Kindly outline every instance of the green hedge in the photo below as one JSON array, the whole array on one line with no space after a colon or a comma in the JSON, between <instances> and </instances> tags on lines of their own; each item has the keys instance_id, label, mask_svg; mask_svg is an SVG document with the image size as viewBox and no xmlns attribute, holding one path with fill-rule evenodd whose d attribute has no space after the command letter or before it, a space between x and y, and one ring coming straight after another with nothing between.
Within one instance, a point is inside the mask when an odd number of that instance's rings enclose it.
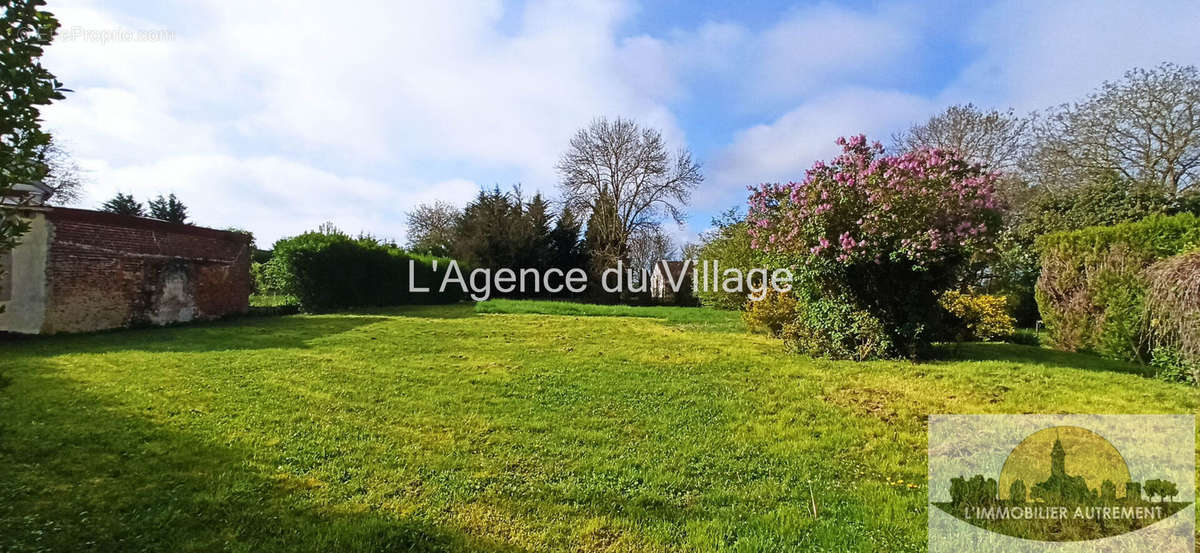
<instances>
[{"instance_id":1,"label":"green hedge","mask_svg":"<svg viewBox=\"0 0 1200 553\"><path fill-rule=\"evenodd\" d=\"M1200 244L1200 219L1190 213L1171 216L1154 216L1137 222L1056 233L1040 237L1037 242L1042 267L1036 290L1038 307L1052 345L1063 350L1089 350L1118 359L1147 361L1148 348L1145 297L1147 286L1145 271L1155 261L1179 254Z\"/></svg>"},{"instance_id":2,"label":"green hedge","mask_svg":"<svg viewBox=\"0 0 1200 553\"><path fill-rule=\"evenodd\" d=\"M463 299L462 288L453 286L444 293L436 292L450 260L411 254L369 238L354 238L338 233L309 232L295 237L279 240L274 246L274 255L265 271L282 281L281 292L295 296L304 310L317 311L349 307L382 306L409 304L452 303ZM410 260L415 269L414 282L416 286L430 288L430 293L410 293ZM436 273L432 266L435 258L438 262Z\"/></svg>"}]
</instances>

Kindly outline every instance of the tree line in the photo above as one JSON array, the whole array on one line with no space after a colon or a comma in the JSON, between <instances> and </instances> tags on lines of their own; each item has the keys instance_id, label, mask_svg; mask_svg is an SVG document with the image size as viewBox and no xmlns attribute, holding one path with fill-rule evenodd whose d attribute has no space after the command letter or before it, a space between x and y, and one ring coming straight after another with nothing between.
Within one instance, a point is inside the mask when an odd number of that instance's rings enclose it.
<instances>
[{"instance_id":1,"label":"tree line","mask_svg":"<svg viewBox=\"0 0 1200 553\"><path fill-rule=\"evenodd\" d=\"M161 194L147 202L145 206L134 198L132 194L125 194L118 192L114 197L101 205L101 211L123 215L149 217L177 224L186 224L188 219L188 208L172 193L165 197Z\"/></svg>"},{"instance_id":2,"label":"tree line","mask_svg":"<svg viewBox=\"0 0 1200 553\"><path fill-rule=\"evenodd\" d=\"M894 136L892 148L901 152L930 147L951 150L1002 174L998 190L1008 209L995 254L974 264L974 272L964 280L991 292L1007 294L1015 303L1018 318L1027 326L1038 318L1033 289L1041 271L1034 243L1038 237L1053 232L1136 221L1155 214L1200 213L1200 77L1197 67L1164 63L1154 68L1129 70L1119 81L1105 82L1083 99L1026 115L1010 110L985 110L970 104L953 106Z\"/></svg>"},{"instance_id":3,"label":"tree line","mask_svg":"<svg viewBox=\"0 0 1200 553\"><path fill-rule=\"evenodd\" d=\"M616 264L649 272L656 262L678 255L680 251L662 225L666 221L682 223L691 193L703 180L699 165L685 148L672 153L658 130L642 127L631 120L599 118L576 133L556 167L561 178L559 188L562 200L553 207L540 192L527 199L518 185L506 191L496 187L481 190L462 210L444 201L420 205L407 214L408 249L418 253L452 257L470 266L488 268L586 268L594 277Z\"/></svg>"}]
</instances>

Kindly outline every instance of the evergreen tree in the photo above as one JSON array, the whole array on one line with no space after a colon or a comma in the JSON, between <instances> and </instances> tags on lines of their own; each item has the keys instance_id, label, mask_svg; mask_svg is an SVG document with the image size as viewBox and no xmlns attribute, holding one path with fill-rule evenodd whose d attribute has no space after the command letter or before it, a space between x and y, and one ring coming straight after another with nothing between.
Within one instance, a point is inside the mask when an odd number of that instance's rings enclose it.
<instances>
[{"instance_id":1,"label":"evergreen tree","mask_svg":"<svg viewBox=\"0 0 1200 553\"><path fill-rule=\"evenodd\" d=\"M573 211L565 205L557 217L554 226L550 233L551 255L550 265L566 272L574 268L586 268L587 258L583 243L580 238L582 224Z\"/></svg>"},{"instance_id":2,"label":"evergreen tree","mask_svg":"<svg viewBox=\"0 0 1200 553\"><path fill-rule=\"evenodd\" d=\"M454 255L459 261L472 267L495 269L506 267L515 268L518 260L519 241L513 239L523 235L520 218L521 208L519 201L515 201L513 196L495 187L490 190L481 190L475 199L465 207L458 224Z\"/></svg>"},{"instance_id":3,"label":"evergreen tree","mask_svg":"<svg viewBox=\"0 0 1200 553\"><path fill-rule=\"evenodd\" d=\"M172 192L166 199L161 195L148 203L149 211L151 217L173 223L181 224L185 224L187 219L187 207L175 197Z\"/></svg>"},{"instance_id":4,"label":"evergreen tree","mask_svg":"<svg viewBox=\"0 0 1200 553\"><path fill-rule=\"evenodd\" d=\"M608 195L601 195L597 200L588 221L585 237L586 248L591 264L591 269L597 278L607 268L616 266L617 262L626 258L627 254L627 244L620 232L615 231L619 217L616 204Z\"/></svg>"},{"instance_id":5,"label":"evergreen tree","mask_svg":"<svg viewBox=\"0 0 1200 553\"><path fill-rule=\"evenodd\" d=\"M523 260L522 267L536 268L540 270L544 270L551 266L553 253L550 206L541 194L537 193L524 207L523 218Z\"/></svg>"},{"instance_id":6,"label":"evergreen tree","mask_svg":"<svg viewBox=\"0 0 1200 553\"><path fill-rule=\"evenodd\" d=\"M145 216L145 212L142 204L136 201L132 195L126 195L118 192L116 196L104 203L101 207L101 211L123 215L141 216Z\"/></svg>"}]
</instances>

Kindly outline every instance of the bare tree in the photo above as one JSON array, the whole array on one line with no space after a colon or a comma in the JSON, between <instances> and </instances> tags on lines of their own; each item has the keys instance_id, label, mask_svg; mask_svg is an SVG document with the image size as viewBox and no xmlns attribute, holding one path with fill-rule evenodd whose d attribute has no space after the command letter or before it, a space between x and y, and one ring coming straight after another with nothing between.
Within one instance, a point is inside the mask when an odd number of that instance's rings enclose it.
<instances>
[{"instance_id":1,"label":"bare tree","mask_svg":"<svg viewBox=\"0 0 1200 553\"><path fill-rule=\"evenodd\" d=\"M69 205L77 203L81 199L84 183L83 172L71 156L52 139L49 143L39 149L38 155L42 162L46 164L49 170L42 184L50 188L53 192L48 201L55 205Z\"/></svg>"},{"instance_id":2,"label":"bare tree","mask_svg":"<svg viewBox=\"0 0 1200 553\"><path fill-rule=\"evenodd\" d=\"M1041 183L1053 186L1070 186L1107 171L1116 171L1131 181L1159 188L1170 197L1195 189L1200 175L1200 74L1195 67L1165 63L1153 69L1132 69L1118 82L1106 82L1083 102L1059 106L1040 119L1034 127L1038 144L1031 166Z\"/></svg>"},{"instance_id":3,"label":"bare tree","mask_svg":"<svg viewBox=\"0 0 1200 553\"><path fill-rule=\"evenodd\" d=\"M969 103L964 105L954 105L901 133L893 135L893 148L900 151L910 151L923 148L935 148L956 151L968 160L1003 173L997 187L1001 197L1009 207L1019 207L1028 200L1031 190L1022 168L1029 151L1030 118L1017 116L1012 109L984 111Z\"/></svg>"},{"instance_id":4,"label":"bare tree","mask_svg":"<svg viewBox=\"0 0 1200 553\"><path fill-rule=\"evenodd\" d=\"M631 268L652 272L654 265L664 260L670 260L678 250L671 236L659 225L637 227L631 237L628 254Z\"/></svg>"},{"instance_id":5,"label":"bare tree","mask_svg":"<svg viewBox=\"0 0 1200 553\"><path fill-rule=\"evenodd\" d=\"M985 112L971 104L953 106L921 123L893 136L894 148L904 152L924 148L936 148L956 151L967 159L1007 173L1016 172L1027 150L1029 122L1028 118L1017 116L1012 109L1005 111L992 110Z\"/></svg>"},{"instance_id":6,"label":"bare tree","mask_svg":"<svg viewBox=\"0 0 1200 553\"><path fill-rule=\"evenodd\" d=\"M615 216L591 218L614 228L604 230L604 234L611 235L621 251L617 252L618 259L627 259L630 241L636 230L656 226L667 216L678 223L683 221L685 207L692 192L703 180L699 164L693 161L690 152L681 148L674 155L670 154L660 132L656 129L640 127L636 122L621 118L610 121L602 117L576 133L557 165L561 180L560 186L564 202L579 213L591 213L597 206L609 202L615 207Z\"/></svg>"},{"instance_id":7,"label":"bare tree","mask_svg":"<svg viewBox=\"0 0 1200 553\"><path fill-rule=\"evenodd\" d=\"M457 224L461 214L458 208L446 202L438 201L432 204L422 204L407 214L408 234L408 248L413 251L442 256L448 255L453 247Z\"/></svg>"}]
</instances>

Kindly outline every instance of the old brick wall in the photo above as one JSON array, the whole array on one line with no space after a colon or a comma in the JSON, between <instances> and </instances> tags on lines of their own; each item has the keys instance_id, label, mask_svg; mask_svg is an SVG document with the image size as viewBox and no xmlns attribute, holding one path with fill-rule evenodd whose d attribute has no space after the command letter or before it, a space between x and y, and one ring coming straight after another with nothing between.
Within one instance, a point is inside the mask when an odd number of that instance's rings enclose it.
<instances>
[{"instance_id":1,"label":"old brick wall","mask_svg":"<svg viewBox=\"0 0 1200 553\"><path fill-rule=\"evenodd\" d=\"M247 237L242 234L164 222L150 219L75 209L53 208L45 211L52 228L46 269L48 292L43 333L87 331L143 324L165 324L200 319L210 319L247 310L251 284L249 275L250 251Z\"/></svg>"}]
</instances>

